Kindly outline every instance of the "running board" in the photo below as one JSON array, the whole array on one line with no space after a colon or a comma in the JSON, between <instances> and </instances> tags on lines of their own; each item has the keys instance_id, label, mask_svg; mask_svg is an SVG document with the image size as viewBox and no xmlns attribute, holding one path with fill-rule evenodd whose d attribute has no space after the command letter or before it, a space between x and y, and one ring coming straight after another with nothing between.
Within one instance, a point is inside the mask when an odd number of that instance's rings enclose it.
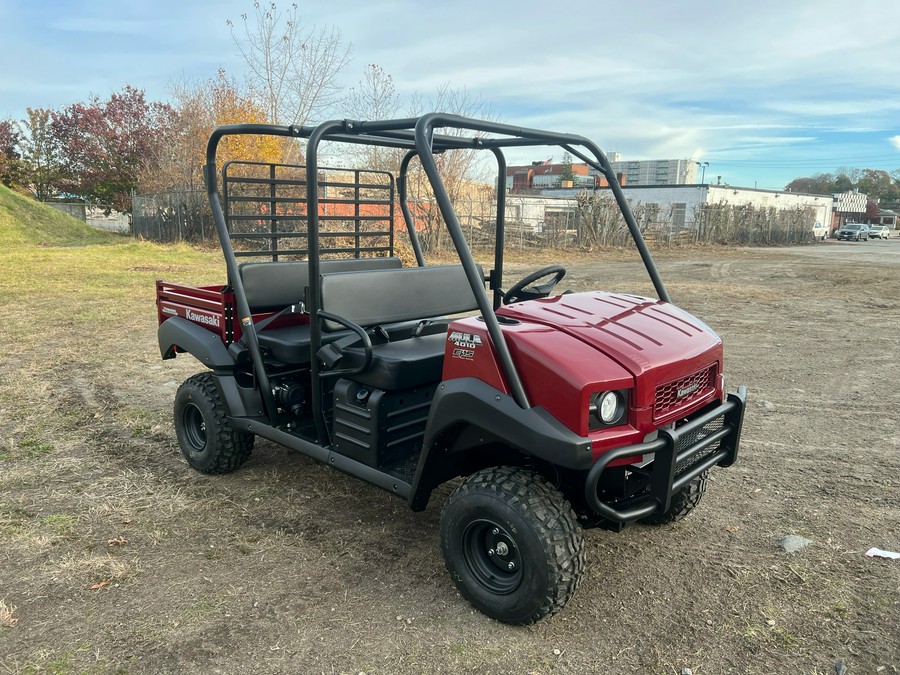
<instances>
[{"instance_id":1,"label":"running board","mask_svg":"<svg viewBox=\"0 0 900 675\"><path fill-rule=\"evenodd\" d=\"M368 465L335 452L329 447L322 447L293 434L271 426L254 419L229 417L229 422L235 430L245 431L269 440L301 453L350 475L357 477L386 491L408 500L412 491L412 485L397 477L383 472Z\"/></svg>"}]
</instances>

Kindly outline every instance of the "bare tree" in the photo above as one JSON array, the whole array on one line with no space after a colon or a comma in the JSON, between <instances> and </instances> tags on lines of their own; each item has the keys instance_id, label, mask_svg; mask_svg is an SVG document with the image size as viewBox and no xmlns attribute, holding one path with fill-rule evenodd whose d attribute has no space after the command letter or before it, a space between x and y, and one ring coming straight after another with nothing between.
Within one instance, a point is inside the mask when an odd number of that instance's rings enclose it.
<instances>
[{"instance_id":1,"label":"bare tree","mask_svg":"<svg viewBox=\"0 0 900 675\"><path fill-rule=\"evenodd\" d=\"M477 201L485 198L485 194L491 192L493 161L493 154L471 150L451 150L435 155L435 161L446 189L460 219L467 219L466 207ZM456 88L446 83L439 87L436 93L427 99L418 94L414 95L409 108L409 114L413 116L432 111L496 121L497 117L483 98L473 95L465 88ZM442 250L447 244L446 230L442 218L436 209L426 208L423 213L424 229L422 233L423 245L432 250ZM430 186L422 170L411 170L409 192L418 202L429 202L433 197ZM449 128L436 129L437 133L453 136L460 136L473 133L468 130Z\"/></svg>"},{"instance_id":2,"label":"bare tree","mask_svg":"<svg viewBox=\"0 0 900 675\"><path fill-rule=\"evenodd\" d=\"M490 177L487 166L484 161L486 153L472 150L454 150L438 154L435 159L451 200L455 202L467 196L468 192L476 185L480 188ZM456 88L446 83L439 87L436 93L424 103L419 95L414 96L410 108L410 114L415 115L430 111L444 112L449 114L495 121L498 117L481 97L472 95L465 87ZM471 131L451 128L445 128L437 131L442 134L456 136L471 134Z\"/></svg>"},{"instance_id":3,"label":"bare tree","mask_svg":"<svg viewBox=\"0 0 900 675\"><path fill-rule=\"evenodd\" d=\"M378 64L367 64L364 77L355 87L350 89L341 106L343 113L349 118L359 120L384 120L396 117L401 107L401 101L396 91L392 76ZM369 145L356 145L347 149L346 154L354 164L370 169L396 172L405 153L403 150Z\"/></svg>"},{"instance_id":4,"label":"bare tree","mask_svg":"<svg viewBox=\"0 0 900 675\"><path fill-rule=\"evenodd\" d=\"M257 1L253 3L254 12L241 14L242 29L237 29L232 19L227 21L235 45L248 66L248 80L258 99L263 102L269 122L285 124L304 124L338 100L341 91L337 78L351 58L351 46L344 43L341 32L336 28L305 28L301 22L298 6L295 2L286 10L280 10L275 2L261 3Z\"/></svg>"}]
</instances>

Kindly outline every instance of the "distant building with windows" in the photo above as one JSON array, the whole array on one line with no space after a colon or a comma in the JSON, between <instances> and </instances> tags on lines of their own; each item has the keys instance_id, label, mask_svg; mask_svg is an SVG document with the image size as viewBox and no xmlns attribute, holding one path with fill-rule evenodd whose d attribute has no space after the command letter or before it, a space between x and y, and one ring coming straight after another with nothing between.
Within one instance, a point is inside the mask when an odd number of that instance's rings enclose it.
<instances>
[{"instance_id":1,"label":"distant building with windows","mask_svg":"<svg viewBox=\"0 0 900 675\"><path fill-rule=\"evenodd\" d=\"M697 161L685 159L670 159L622 161L619 153L613 153L609 158L614 172L625 176L628 185L672 185L697 184ZM593 174L600 174L594 169L590 169Z\"/></svg>"},{"instance_id":2,"label":"distant building with windows","mask_svg":"<svg viewBox=\"0 0 900 675\"><path fill-rule=\"evenodd\" d=\"M529 165L508 167L506 174L506 188L508 192L519 194L543 189L558 188L597 188L608 186L606 178L596 169L585 164L570 163L572 175L568 182L563 179L568 165L547 160L534 162ZM696 184L698 162L684 159L622 161L620 153L611 153L608 158L620 184L635 186Z\"/></svg>"},{"instance_id":3,"label":"distant building with windows","mask_svg":"<svg viewBox=\"0 0 900 675\"><path fill-rule=\"evenodd\" d=\"M898 215L895 211L888 209L883 209L879 208L878 217L878 224L885 225L892 229L897 229L898 221Z\"/></svg>"},{"instance_id":4,"label":"distant building with windows","mask_svg":"<svg viewBox=\"0 0 900 675\"><path fill-rule=\"evenodd\" d=\"M573 164L554 163L550 160L533 162L531 165L507 167L506 176L506 188L509 193L522 193L551 188L591 188L608 186L606 178L595 171L591 173L587 164ZM573 176L568 180L563 180L569 167Z\"/></svg>"}]
</instances>

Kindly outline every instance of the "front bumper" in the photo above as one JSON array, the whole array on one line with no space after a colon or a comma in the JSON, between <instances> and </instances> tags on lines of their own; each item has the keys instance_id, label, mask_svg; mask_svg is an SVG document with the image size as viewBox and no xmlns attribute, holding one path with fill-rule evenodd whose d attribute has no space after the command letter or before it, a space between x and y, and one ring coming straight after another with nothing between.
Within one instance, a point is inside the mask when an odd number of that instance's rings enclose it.
<instances>
[{"instance_id":1,"label":"front bumper","mask_svg":"<svg viewBox=\"0 0 900 675\"><path fill-rule=\"evenodd\" d=\"M626 523L657 513L663 513L669 508L672 496L696 477L715 465L726 467L731 466L737 459L747 391L742 385L736 393L729 393L726 402L673 429L660 428L656 440L617 448L602 455L589 470L585 485L585 499L592 510L601 517L616 523ZM598 486L602 474L612 461L625 457L650 454L654 454L648 489L636 496L617 504L606 504L598 498Z\"/></svg>"}]
</instances>

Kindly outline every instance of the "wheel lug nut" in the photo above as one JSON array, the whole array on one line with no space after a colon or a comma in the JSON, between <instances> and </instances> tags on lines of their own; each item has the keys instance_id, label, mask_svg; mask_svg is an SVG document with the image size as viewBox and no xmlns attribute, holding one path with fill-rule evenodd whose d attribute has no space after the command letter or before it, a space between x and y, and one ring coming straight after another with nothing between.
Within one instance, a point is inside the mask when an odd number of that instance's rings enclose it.
<instances>
[{"instance_id":1,"label":"wheel lug nut","mask_svg":"<svg viewBox=\"0 0 900 675\"><path fill-rule=\"evenodd\" d=\"M497 535L498 535L500 531L498 527L497 529L496 527L492 530L492 534L496 536Z\"/></svg>"},{"instance_id":2,"label":"wheel lug nut","mask_svg":"<svg viewBox=\"0 0 900 675\"><path fill-rule=\"evenodd\" d=\"M489 549L488 551L488 555L491 556L495 555L495 550L493 549Z\"/></svg>"},{"instance_id":3,"label":"wheel lug nut","mask_svg":"<svg viewBox=\"0 0 900 675\"><path fill-rule=\"evenodd\" d=\"M508 564L508 568L509 570L513 570L515 567L515 563L512 561L511 560Z\"/></svg>"}]
</instances>

